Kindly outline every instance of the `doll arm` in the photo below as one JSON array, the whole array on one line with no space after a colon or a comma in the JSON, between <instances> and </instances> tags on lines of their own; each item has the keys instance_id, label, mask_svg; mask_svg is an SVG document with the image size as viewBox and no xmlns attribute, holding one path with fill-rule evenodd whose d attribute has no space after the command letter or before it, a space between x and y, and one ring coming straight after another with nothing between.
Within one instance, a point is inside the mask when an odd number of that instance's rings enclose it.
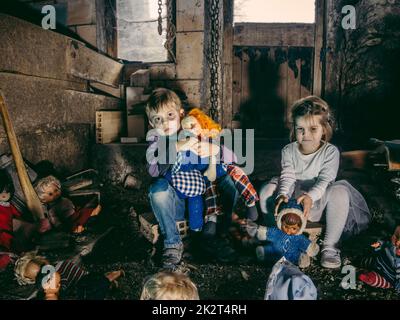
<instances>
[{"instance_id":1,"label":"doll arm","mask_svg":"<svg viewBox=\"0 0 400 320\"><path fill-rule=\"evenodd\" d=\"M263 241L267 240L269 231L268 233L269 228L262 226L257 225L256 223L252 221L248 221L245 227L247 233L252 237L256 237L258 240Z\"/></svg>"},{"instance_id":2,"label":"doll arm","mask_svg":"<svg viewBox=\"0 0 400 320\"><path fill-rule=\"evenodd\" d=\"M320 249L318 244L315 242L311 242L306 251L306 254L311 257L312 257L316 256L319 252Z\"/></svg>"}]
</instances>

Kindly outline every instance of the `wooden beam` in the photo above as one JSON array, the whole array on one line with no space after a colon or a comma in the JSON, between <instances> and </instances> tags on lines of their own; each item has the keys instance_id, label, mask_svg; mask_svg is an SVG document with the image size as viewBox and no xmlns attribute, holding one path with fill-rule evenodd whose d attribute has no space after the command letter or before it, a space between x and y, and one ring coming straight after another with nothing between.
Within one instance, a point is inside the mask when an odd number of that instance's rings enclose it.
<instances>
[{"instance_id":1,"label":"wooden beam","mask_svg":"<svg viewBox=\"0 0 400 320\"><path fill-rule=\"evenodd\" d=\"M234 38L233 42L235 46L285 46L308 47L314 47L314 24L298 23L237 23L234 28Z\"/></svg>"},{"instance_id":2,"label":"wooden beam","mask_svg":"<svg viewBox=\"0 0 400 320\"><path fill-rule=\"evenodd\" d=\"M233 29L233 0L223 0L223 40L222 63L223 87L222 108L222 127L226 127L230 128L233 116L233 108L232 104L233 94Z\"/></svg>"},{"instance_id":3,"label":"wooden beam","mask_svg":"<svg viewBox=\"0 0 400 320\"><path fill-rule=\"evenodd\" d=\"M325 0L316 0L315 28L314 56L313 71L313 87L312 91L314 95L320 96L322 92L322 75L323 63L321 60L321 51L323 47L324 18L324 11L325 3L324 5Z\"/></svg>"},{"instance_id":4,"label":"wooden beam","mask_svg":"<svg viewBox=\"0 0 400 320\"><path fill-rule=\"evenodd\" d=\"M52 31L48 30L11 16L0 14L0 71L17 73L58 80L82 82L82 79L95 81L116 87L119 83L119 79L123 65L114 60L96 52L86 47L83 43Z\"/></svg>"},{"instance_id":5,"label":"wooden beam","mask_svg":"<svg viewBox=\"0 0 400 320\"><path fill-rule=\"evenodd\" d=\"M116 0L95 0L96 8L96 27L97 43L97 47L101 52L106 54L114 58L118 58L117 45L117 23L115 14L116 10Z\"/></svg>"}]
</instances>

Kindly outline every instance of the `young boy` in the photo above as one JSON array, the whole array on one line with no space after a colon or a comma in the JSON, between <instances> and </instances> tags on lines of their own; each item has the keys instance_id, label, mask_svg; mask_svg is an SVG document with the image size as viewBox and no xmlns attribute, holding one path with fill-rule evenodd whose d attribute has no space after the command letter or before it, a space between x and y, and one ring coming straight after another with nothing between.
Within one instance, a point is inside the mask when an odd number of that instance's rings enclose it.
<instances>
[{"instance_id":1,"label":"young boy","mask_svg":"<svg viewBox=\"0 0 400 320\"><path fill-rule=\"evenodd\" d=\"M153 91L149 98L146 108L150 126L154 128L147 134L147 140L152 142L146 153L150 175L156 178L150 187L149 196L151 205L157 219L164 239L163 268L174 270L181 262L183 251L183 245L175 221L183 220L185 212L185 200L181 198L165 177L175 162L178 151L190 150L202 157L217 156L219 152L219 147L210 143L199 141L193 138L186 141L178 141L178 134L181 127L180 120L185 115L179 97L171 90L160 88ZM238 197L238 194L232 181L228 175L217 180L217 185L220 192L222 205L226 214L225 217L231 219L232 211ZM233 248L213 237L205 245L211 252L217 254L221 260L233 258ZM227 148L222 148L221 161L228 163L234 162L233 155ZM199 184L204 183L204 180L195 182Z\"/></svg>"}]
</instances>

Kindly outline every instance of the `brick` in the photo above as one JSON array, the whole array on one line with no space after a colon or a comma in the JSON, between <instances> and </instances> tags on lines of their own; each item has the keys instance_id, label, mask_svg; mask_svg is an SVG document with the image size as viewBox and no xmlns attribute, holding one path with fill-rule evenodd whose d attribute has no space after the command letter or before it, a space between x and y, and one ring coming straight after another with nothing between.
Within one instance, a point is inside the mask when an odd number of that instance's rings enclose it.
<instances>
[{"instance_id":1,"label":"brick","mask_svg":"<svg viewBox=\"0 0 400 320\"><path fill-rule=\"evenodd\" d=\"M69 0L68 3L68 10L67 25L74 25L91 24L96 22L95 15L95 0Z\"/></svg>"},{"instance_id":2,"label":"brick","mask_svg":"<svg viewBox=\"0 0 400 320\"><path fill-rule=\"evenodd\" d=\"M77 26L76 28L76 32L82 39L86 41L90 44L96 47L96 25L84 25L82 26Z\"/></svg>"}]
</instances>

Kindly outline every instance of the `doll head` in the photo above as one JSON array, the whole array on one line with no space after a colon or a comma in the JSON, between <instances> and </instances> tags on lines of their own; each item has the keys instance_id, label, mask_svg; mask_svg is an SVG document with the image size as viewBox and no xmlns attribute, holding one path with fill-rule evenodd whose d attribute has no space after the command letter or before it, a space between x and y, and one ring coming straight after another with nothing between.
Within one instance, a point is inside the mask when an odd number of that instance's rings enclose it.
<instances>
[{"instance_id":1,"label":"doll head","mask_svg":"<svg viewBox=\"0 0 400 320\"><path fill-rule=\"evenodd\" d=\"M196 136L201 135L207 138L216 138L221 130L221 126L212 119L201 110L198 108L194 108L189 111L187 116L181 121L182 128L193 132Z\"/></svg>"},{"instance_id":2,"label":"doll head","mask_svg":"<svg viewBox=\"0 0 400 320\"><path fill-rule=\"evenodd\" d=\"M307 222L304 216L303 211L303 207L297 203L296 199L290 199L288 203L284 203L280 206L277 218L277 225L279 229L286 233L290 235L298 235L302 234L305 228Z\"/></svg>"},{"instance_id":3,"label":"doll head","mask_svg":"<svg viewBox=\"0 0 400 320\"><path fill-rule=\"evenodd\" d=\"M398 226L395 231L391 238L391 241L394 247L395 247L397 257L398 256L400 256L400 226Z\"/></svg>"},{"instance_id":4,"label":"doll head","mask_svg":"<svg viewBox=\"0 0 400 320\"><path fill-rule=\"evenodd\" d=\"M20 285L35 284L38 276L43 266L49 264L47 260L42 256L37 256L35 251L26 253L17 260L15 265L14 272L15 276L17 280Z\"/></svg>"},{"instance_id":5,"label":"doll head","mask_svg":"<svg viewBox=\"0 0 400 320\"><path fill-rule=\"evenodd\" d=\"M61 195L61 184L59 180L53 176L50 176L40 179L36 185L35 190L41 202L47 204L45 203L50 203L54 201L60 197Z\"/></svg>"},{"instance_id":6,"label":"doll head","mask_svg":"<svg viewBox=\"0 0 400 320\"><path fill-rule=\"evenodd\" d=\"M0 201L3 202L9 202L12 197L14 193L14 188L13 183L8 173L4 169L0 169Z\"/></svg>"},{"instance_id":7,"label":"doll head","mask_svg":"<svg viewBox=\"0 0 400 320\"><path fill-rule=\"evenodd\" d=\"M199 300L199 297L197 288L187 275L181 273L171 272L159 272L146 280L142 291L140 299L143 300Z\"/></svg>"}]
</instances>

